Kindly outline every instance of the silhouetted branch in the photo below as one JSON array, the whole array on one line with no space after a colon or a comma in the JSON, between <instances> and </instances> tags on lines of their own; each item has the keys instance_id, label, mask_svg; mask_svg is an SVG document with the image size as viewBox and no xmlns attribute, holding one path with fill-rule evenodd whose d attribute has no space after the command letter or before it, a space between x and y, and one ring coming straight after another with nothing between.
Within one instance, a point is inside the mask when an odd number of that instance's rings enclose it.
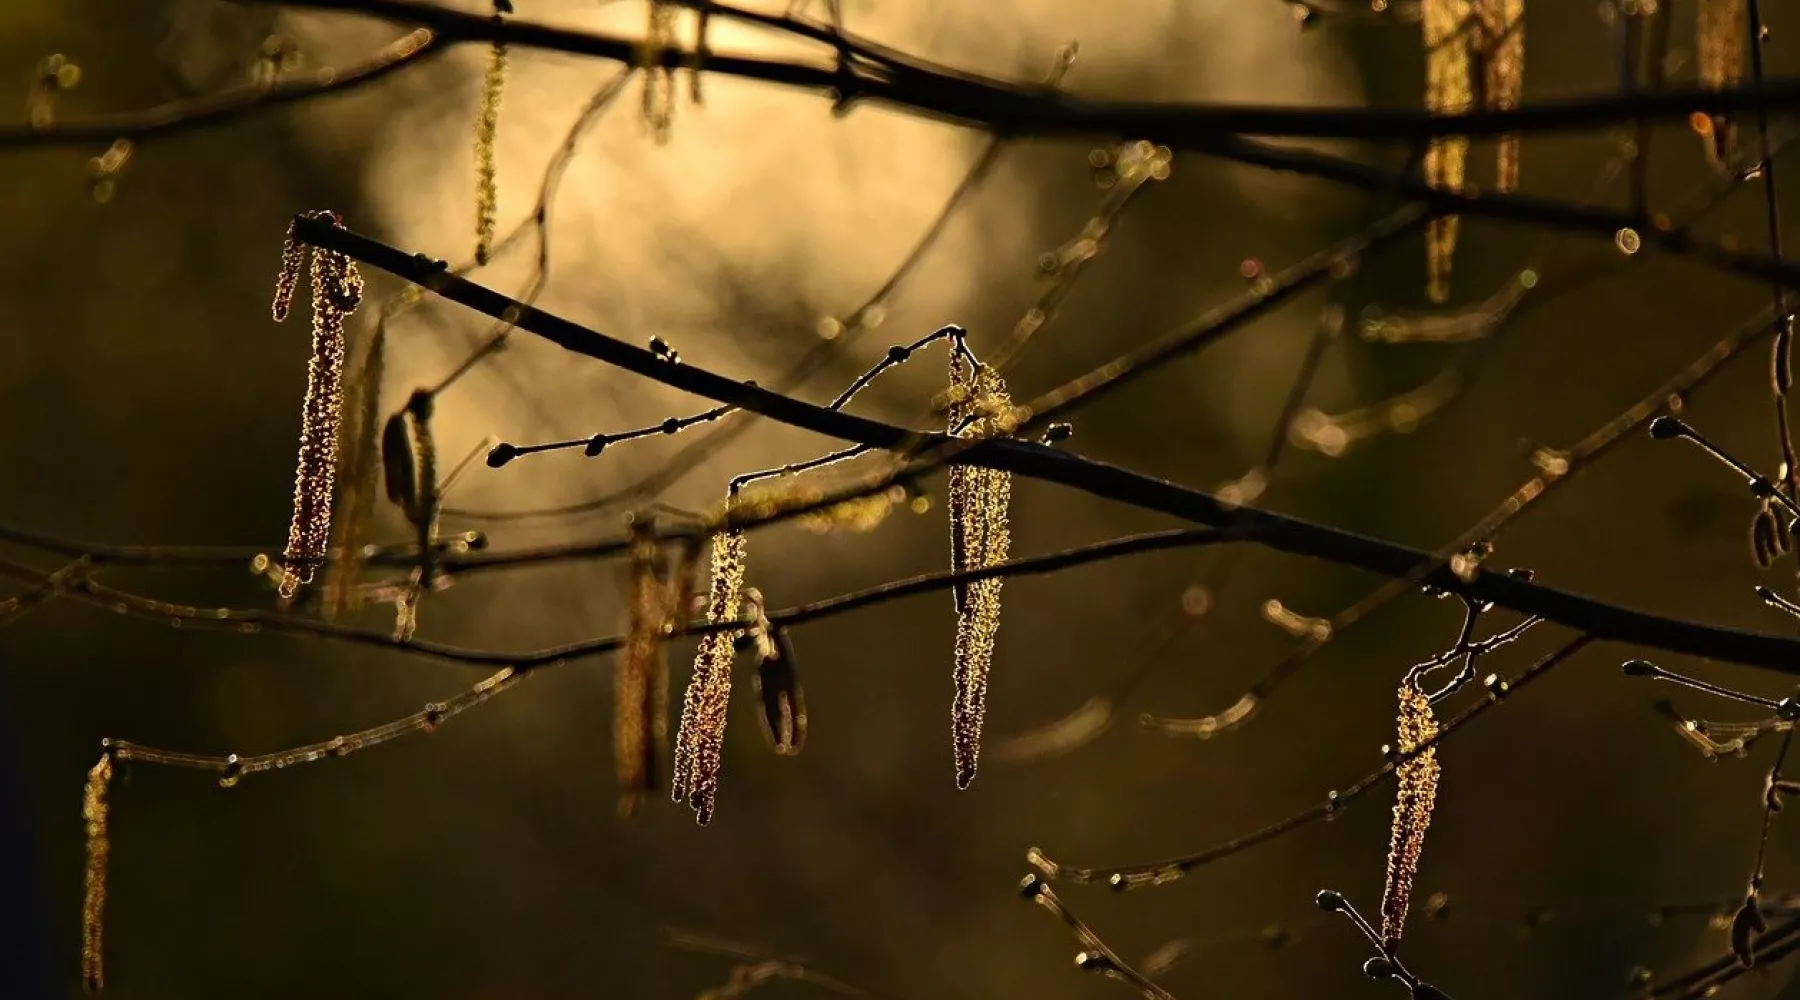
<instances>
[{"instance_id":1,"label":"silhouetted branch","mask_svg":"<svg viewBox=\"0 0 1800 1000\"><path fill-rule=\"evenodd\" d=\"M774 18L720 3L705 4L710 16L753 21L823 43L848 57L836 64L755 58L671 48L657 54L657 64L667 68L688 68L833 94L841 106L864 99L929 116L980 125L1014 137L1082 136L1137 137L1182 150L1205 152L1221 136L1245 135L1414 141L1446 135L1488 136L1604 127L1639 121L1685 121L1694 111L1720 114L1764 108L1785 111L1800 109L1800 78L1770 80L1762 91L1689 88L1623 98L1610 95L1544 101L1510 110L1435 115L1412 109L1322 108L1086 101L1036 88L945 69L822 27L804 28L793 18ZM432 28L446 44L497 43L635 63L640 56L637 39L553 26L518 18L499 20L406 0L248 0L257 3L352 12Z\"/></svg>"},{"instance_id":2,"label":"silhouetted branch","mask_svg":"<svg viewBox=\"0 0 1800 1000\"><path fill-rule=\"evenodd\" d=\"M1531 459L1539 470L1473 525L1439 549L1432 562L1418 566L1412 574L1397 577L1370 591L1328 619L1330 627L1323 638L1309 638L1268 668L1234 704L1218 714L1190 719L1143 716L1142 723L1170 735L1209 737L1244 721L1259 703L1295 674L1327 641L1380 609L1424 580L1425 573L1472 545L1492 539L1507 524L1616 447L1629 434L1643 428L1675 398L1679 398L1709 381L1726 363L1769 332L1772 315L1766 308L1734 329L1683 369L1566 450L1538 448Z\"/></svg>"},{"instance_id":3,"label":"silhouetted branch","mask_svg":"<svg viewBox=\"0 0 1800 1000\"><path fill-rule=\"evenodd\" d=\"M272 83L249 84L204 97L174 101L147 109L37 125L29 123L0 124L0 149L25 146L64 146L109 143L124 137L137 142L236 120L269 108L351 90L447 51L447 47L423 26L388 44L364 61L345 67L326 67L308 72L285 74Z\"/></svg>"},{"instance_id":4,"label":"silhouetted branch","mask_svg":"<svg viewBox=\"0 0 1800 1000\"><path fill-rule=\"evenodd\" d=\"M369 647L389 648L441 660L487 666L511 666L521 673L541 666L613 652L623 644L625 636L613 636L539 650L519 651L477 650L414 639L396 639L390 632L359 629L301 616L255 609L206 608L169 602L101 585L85 574L92 567L84 561L47 575L8 560L0 560L0 576L28 582L45 593L32 592L34 601L64 595L121 613L152 620L252 634L261 631L314 637ZM1121 538L1042 555L1008 560L991 566L924 574L769 613L769 622L777 627L801 624L911 596L952 589L959 584L990 578L1038 575L1135 554L1250 539L1248 528L1206 528L1157 532ZM745 629L753 623L745 618L718 622L693 621L672 633L695 636ZM589 546L583 559L622 553L628 539L611 546Z\"/></svg>"},{"instance_id":5,"label":"silhouetted branch","mask_svg":"<svg viewBox=\"0 0 1800 1000\"><path fill-rule=\"evenodd\" d=\"M1393 776L1399 766L1437 747L1447 738L1517 690L1538 679L1594 641L1594 636L1576 636L1508 682L1492 676L1487 683L1487 697L1473 704L1444 725L1435 737L1422 742L1410 752L1394 754L1381 768L1360 779L1343 791L1330 791L1321 803L1260 829L1199 852L1157 862L1100 868L1081 868L1058 864L1034 846L1028 853L1028 860L1048 878L1084 883L1105 882L1119 890L1166 884L1178 879L1194 869L1247 850L1315 822L1325 820Z\"/></svg>"},{"instance_id":6,"label":"silhouetted branch","mask_svg":"<svg viewBox=\"0 0 1800 1000\"><path fill-rule=\"evenodd\" d=\"M1254 533L1258 543L1280 551L1319 558L1491 603L1607 639L1800 674L1800 640L1715 627L1633 611L1477 568L1465 581L1435 556L1410 548L1220 500L1214 496L1038 444L1010 439L966 441L923 433L810 404L688 365L672 364L657 355L448 274L427 258L414 256L348 230L301 219L295 223L299 237L424 286L446 298L492 316L514 315L518 327L575 352L714 401L736 405L793 426L875 448L916 451L914 460L877 480L851 486L805 506L810 511L913 479L948 460L976 464L1075 488L1093 495L1202 524L1241 527ZM1387 219L1388 228L1316 256L1276 280L1272 291L1251 296L1030 404L1021 430L1101 394L1211 340L1269 308L1270 303L1326 273L1352 249L1421 219L1421 213L1405 211ZM728 523L739 528L798 515L791 507L772 514L733 514ZM1621 418L1628 428L1641 419L1630 411ZM1709 371L1717 362L1709 355L1702 367Z\"/></svg>"}]
</instances>

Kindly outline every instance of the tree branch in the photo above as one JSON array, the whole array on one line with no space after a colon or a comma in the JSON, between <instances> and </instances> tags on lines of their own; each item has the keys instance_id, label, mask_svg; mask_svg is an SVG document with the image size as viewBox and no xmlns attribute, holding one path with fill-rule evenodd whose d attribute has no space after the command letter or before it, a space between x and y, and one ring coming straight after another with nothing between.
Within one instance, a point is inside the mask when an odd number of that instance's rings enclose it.
<instances>
[{"instance_id":1,"label":"tree branch","mask_svg":"<svg viewBox=\"0 0 1800 1000\"><path fill-rule=\"evenodd\" d=\"M28 146L81 146L127 138L137 141L169 135L236 120L267 107L298 102L331 93L349 91L448 50L430 31L420 27L389 44L364 61L348 67L325 67L311 72L288 75L271 84L249 84L198 98L174 101L143 110L100 115L76 121L60 122L41 127L26 123L0 124L0 149Z\"/></svg>"},{"instance_id":2,"label":"tree branch","mask_svg":"<svg viewBox=\"0 0 1800 1000\"><path fill-rule=\"evenodd\" d=\"M916 459L885 478L887 483L914 478L948 460L1003 470L1200 524L1249 531L1261 544L1279 551L1318 558L1390 577L1416 578L1419 583L1552 621L1595 637L1800 675L1800 640L1701 624L1644 613L1477 568L1465 579L1452 572L1440 557L1412 548L1262 510L1225 503L1212 495L1027 441L993 438L972 443L940 434L922 434L875 420L820 407L682 363L672 363L650 352L448 274L437 263L330 224L297 217L295 236L429 288L445 298L496 318L509 317L520 328L575 352L715 401L735 405L787 424L852 443L890 450L919 448ZM1207 342L1221 325L1234 325L1262 312L1281 296L1271 293L1239 310L1224 310L1211 321L1182 335L1193 347ZM1057 412L1098 393L1094 388L1063 393L1049 409ZM1155 365L1173 359L1175 351L1153 345ZM758 515L733 520L742 528L773 519ZM1285 275L1275 283L1290 293L1302 285ZM883 484L864 484L850 495L864 495ZM1308 265L1328 273L1330 260ZM838 494L820 501L826 505L845 498ZM1105 386L1122 384L1102 377Z\"/></svg>"},{"instance_id":3,"label":"tree branch","mask_svg":"<svg viewBox=\"0 0 1800 1000\"><path fill-rule=\"evenodd\" d=\"M1490 136L1513 133L1577 130L1646 121L1682 121L1697 111L1718 114L1763 108L1785 111L1800 109L1800 77L1768 81L1762 91L1687 88L1662 92L1565 98L1502 111L1480 110L1446 116L1415 110L1087 101L1037 88L949 70L831 32L813 33L728 4L706 3L712 16L757 22L834 46L851 56L844 67L668 48L654 57L665 68L689 68L834 94L840 102L869 100L926 116L981 126L1019 137L1130 136L1198 152L1223 134L1408 141L1451 135ZM249 2L358 13L431 28L446 44L497 43L635 63L643 57L638 39L555 26L518 18L496 19L406 0L243 0Z\"/></svg>"}]
</instances>

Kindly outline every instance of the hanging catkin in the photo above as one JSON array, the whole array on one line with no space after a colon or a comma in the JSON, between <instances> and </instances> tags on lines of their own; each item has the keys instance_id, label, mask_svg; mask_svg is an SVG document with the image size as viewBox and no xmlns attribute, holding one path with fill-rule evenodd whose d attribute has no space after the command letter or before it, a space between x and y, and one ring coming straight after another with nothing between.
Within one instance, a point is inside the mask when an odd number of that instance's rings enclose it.
<instances>
[{"instance_id":1,"label":"hanging catkin","mask_svg":"<svg viewBox=\"0 0 1800 1000\"><path fill-rule=\"evenodd\" d=\"M313 339L298 456L293 510L280 593L283 598L293 598L301 585L311 582L318 567L325 561L330 535L332 499L338 464L338 430L342 408L345 349L344 322L361 301L364 286L359 272L350 258L330 250L312 248L310 273L313 315ZM289 313L304 249L290 224L272 312L279 322ZM311 217L342 225L335 212L318 212Z\"/></svg>"},{"instance_id":2,"label":"hanging catkin","mask_svg":"<svg viewBox=\"0 0 1800 1000\"><path fill-rule=\"evenodd\" d=\"M667 738L668 673L663 643L671 620L671 592L663 551L646 519L633 520L628 555L628 600L626 641L615 670L614 735L620 816L630 816L644 796L656 790L661 772L658 763Z\"/></svg>"},{"instance_id":3,"label":"hanging catkin","mask_svg":"<svg viewBox=\"0 0 1800 1000\"><path fill-rule=\"evenodd\" d=\"M1459 113L1469 110L1473 99L1471 46L1472 32L1467 28L1472 9L1469 0L1424 0L1422 21L1426 60L1426 109L1434 113ZM1459 216L1449 215L1431 219L1427 232L1427 297L1434 302L1445 302L1449 298L1451 272L1460 223ZM1430 140L1424 160L1425 181L1434 187L1457 192L1463 188L1469 143L1466 137L1450 136Z\"/></svg>"},{"instance_id":4,"label":"hanging catkin","mask_svg":"<svg viewBox=\"0 0 1800 1000\"><path fill-rule=\"evenodd\" d=\"M386 326L378 324L353 357L350 367L353 374L346 387L345 417L339 432L339 477L341 484L329 549L336 555L325 573L323 609L329 620L359 609L362 601L361 579L364 567L363 550L369 539L375 504L375 481L380 460L380 390L384 374Z\"/></svg>"},{"instance_id":5,"label":"hanging catkin","mask_svg":"<svg viewBox=\"0 0 1800 1000\"><path fill-rule=\"evenodd\" d=\"M644 72L642 99L642 116L656 143L666 143L671 133L675 98L674 70L663 64L664 54L675 46L675 20L678 7L672 0L650 0L646 36L640 47L638 61Z\"/></svg>"},{"instance_id":6,"label":"hanging catkin","mask_svg":"<svg viewBox=\"0 0 1800 1000\"><path fill-rule=\"evenodd\" d=\"M1476 43L1480 48L1482 68L1482 106L1488 110L1513 110L1520 105L1523 91L1525 27L1524 22L1524 0L1478 0L1476 7L1478 34ZM1517 187L1520 158L1520 137L1514 132L1498 138L1495 189L1501 192L1511 192Z\"/></svg>"},{"instance_id":7,"label":"hanging catkin","mask_svg":"<svg viewBox=\"0 0 1800 1000\"><path fill-rule=\"evenodd\" d=\"M88 773L82 808L86 834L85 849L86 858L82 918L82 973L84 989L90 993L99 993L104 987L103 934L107 871L110 849L107 796L113 773L113 753L106 748Z\"/></svg>"},{"instance_id":8,"label":"hanging catkin","mask_svg":"<svg viewBox=\"0 0 1800 1000\"><path fill-rule=\"evenodd\" d=\"M1002 579L995 577L956 585L952 593L958 618L953 669L954 696L952 718L955 778L958 788L967 788L976 775L989 674L999 621ZM1006 560L1010 543L1007 518L1011 487L1010 474L960 463L949 470L948 504L952 537L952 570L958 572L990 566ZM1005 432L1012 405L1000 376L989 366L967 359L958 351L951 356L949 427L958 436L978 438Z\"/></svg>"},{"instance_id":9,"label":"hanging catkin","mask_svg":"<svg viewBox=\"0 0 1800 1000\"><path fill-rule=\"evenodd\" d=\"M490 261L496 231L497 209L497 173L496 148L498 124L504 90L508 54L506 44L494 44L490 49L476 131L475 153L477 164L476 246L475 257L478 264L485 265Z\"/></svg>"},{"instance_id":10,"label":"hanging catkin","mask_svg":"<svg viewBox=\"0 0 1800 1000\"><path fill-rule=\"evenodd\" d=\"M1424 841L1432 816L1440 772L1433 747L1420 753L1396 767L1398 793L1394 810L1381 911L1381 934L1384 951L1391 955L1401 939ZM1400 686L1397 732L1398 753L1411 755L1438 735L1438 726L1428 699L1419 689L1416 677L1409 675Z\"/></svg>"},{"instance_id":11,"label":"hanging catkin","mask_svg":"<svg viewBox=\"0 0 1800 1000\"><path fill-rule=\"evenodd\" d=\"M720 632L702 637L685 697L677 741L671 792L675 801L685 801L694 809L699 825L709 824L715 806L731 686L736 633ZM709 622L728 621L738 615L745 572L746 537L741 530L723 530L714 535L711 558L711 582L706 617Z\"/></svg>"},{"instance_id":12,"label":"hanging catkin","mask_svg":"<svg viewBox=\"0 0 1800 1000\"><path fill-rule=\"evenodd\" d=\"M1742 83L1748 30L1747 0L1697 0L1696 59L1700 86L1713 90L1736 89ZM1696 114L1693 121L1703 140L1703 149L1710 166L1721 172L1730 172L1737 155L1735 126L1727 116Z\"/></svg>"}]
</instances>

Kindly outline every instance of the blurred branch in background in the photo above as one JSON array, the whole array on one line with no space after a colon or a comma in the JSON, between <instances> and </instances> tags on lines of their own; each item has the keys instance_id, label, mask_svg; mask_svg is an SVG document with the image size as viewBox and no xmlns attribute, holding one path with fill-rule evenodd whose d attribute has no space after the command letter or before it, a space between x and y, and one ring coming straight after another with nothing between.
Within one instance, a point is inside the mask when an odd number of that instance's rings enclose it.
<instances>
[{"instance_id":1,"label":"blurred branch in background","mask_svg":"<svg viewBox=\"0 0 1800 1000\"><path fill-rule=\"evenodd\" d=\"M1419 1000L1443 997L1394 955L1435 791L1437 745L1508 695L1597 641L1620 643L1800 674L1800 639L1700 623L1551 588L1521 571L1488 570L1495 535L1523 510L1665 413L1766 333L1774 333L1773 391L1782 464L1774 477L1745 472L1762 507L1758 559L1764 569L1790 547L1788 522L1800 483L1787 423L1788 287L1800 287L1800 266L1783 256L1772 158L1794 134L1769 116L1800 110L1800 79L1765 77L1757 0L1748 0L1752 84L1667 90L1668 17L1621 7L1621 93L1508 106L1517 95L1452 93L1447 105L1489 108L1438 115L1406 109L1085 100L1060 88L1075 50L1064 49L1040 83L1020 84L957 70L846 32L836 3L825 21L699 0L653 0L645 39L516 19L502 0L491 17L403 0L243 0L248 5L361 13L414 28L359 62L302 73L280 64L249 85L127 113L61 120L54 97L80 78L72 63L45 61L23 125L0 126L0 149L114 144L93 163L96 176L116 174L138 143L367 84L463 44L490 48L477 151L479 236L473 261L456 266L358 234L325 212L295 216L283 286L291 296L303 248L313 251L314 307L338 325L336 342L316 345L312 372L351 381L355 429L326 438L357 441L339 464L301 448L311 515L330 510L331 477L346 469L365 520L377 471L414 532L405 545L364 546L356 521L340 521L328 551L314 516L307 545L277 561L260 549L91 545L1 526L0 541L64 561L55 571L0 559L0 572L25 588L0 604L0 626L68 599L179 627L300 635L494 670L474 686L383 724L261 755L201 754L108 740L88 784L87 979L97 989L113 761L203 770L229 788L246 776L342 756L436 727L540 668L696 635L721 652L725 703L737 650L755 649L767 733L780 754L797 751L805 720L785 629L913 596L951 589L961 615L973 582L1055 573L1128 555L1240 542L1385 576L1389 582L1329 618L1304 615L1270 597L1263 616L1302 642L1223 713L1191 720L1143 715L1144 725L1172 735L1208 737L1242 724L1271 692L1342 631L1414 588L1461 598L1467 615L1458 641L1405 675L1397 740L1382 767L1304 811L1214 847L1168 860L1106 868L1063 867L1034 848L1024 894L1057 915L1082 945L1076 964L1158 1000L1172 996L1156 979L1180 948L1135 969L1070 912L1044 880L1155 886L1333 816L1392 775L1402 784L1379 933L1334 892L1319 898L1354 921L1378 952L1364 971L1400 981ZM772 389L691 364L658 335L644 349L536 307L550 281L552 204L582 138L634 77L646 78L644 120L666 139L676 71L690 73L695 99L707 73L827 94L839 116L864 102L986 130L988 139L907 253L863 305L828 324ZM1638 258L1646 247L1770 283L1772 305L1570 449L1535 448L1537 474L1451 543L1430 552L1258 507L1279 460L1296 445L1333 457L1373 435L1411 430L1462 394L1507 324L1558 294ZM1383 201L1365 228L1274 274L1245 259L1245 293L1016 407L998 375L1052 318L1139 189L1168 177L1174 150L1342 184ZM721 599L719 556L706 620L694 620L693 565L700 540L808 517L851 522L869 499L884 512L925 476L946 467L1034 479L1201 527L1135 534L1027 558L953 556L951 571L921 574L770 612L754 588L739 611L742 566ZM491 468L529 453L578 447L594 458L613 445L721 424L655 471L593 500L507 512L444 507L458 471L438 476L432 402L522 332L716 406L628 430L488 451ZM1100 136L1115 144L1089 156L1104 193L1078 233L1040 259L1045 286L984 363L953 326L894 348L826 407L796 395L810 376L883 321L888 304L1013 139ZM1068 452L1066 417L1232 335L1308 290L1351 287L1314 326L1258 465L1211 494ZM538 649L482 649L413 638L420 596L477 572L591 562L632 555L632 632ZM1457 214L1606 237L1613 249L1574 266L1543 264L1536 248L1481 303L1436 313L1357 310L1354 283L1378 252ZM623 63L592 94L551 154L530 213L503 237L495 233L495 145L508 53L516 47ZM1503 189L1515 137L1607 126L1635 130L1585 202L1485 191L1415 176L1428 140L1500 139ZM1791 704L1742 694L1777 717L1738 727L1678 718L1685 736L1713 755L1780 731L1783 746L1765 781L1761 834L1746 896L1731 923L1731 958L1656 983L1652 996L1698 997L1799 947L1792 922L1767 925L1787 904L1760 901L1773 815L1796 786L1782 772L1792 735ZM268 575L327 566L347 594L396 603L392 633L338 623L342 594L325 598L326 615L172 602L99 581L114 569L242 567ZM430 293L493 320L469 352L380 424L387 326ZM1434 374L1395 396L1332 413L1306 403L1329 345L1347 329L1374 343L1471 345ZM738 439L756 417L836 439L851 446L813 460L737 475L722 510L694 515L660 504L664 488ZM1734 169L1666 212L1651 209L1646 162L1652 123L1706 119L1717 135L1745 112L1757 115L1756 159L1714 155ZM1500 30L1485 0L1288 3L1296 24L1453 24L1451 61L1481 62L1520 42L1521 14ZM843 411L860 389L915 350L944 338L968 372L908 426ZM1093 738L1188 623L1206 612L1226 571L1183 598L1183 618L1111 697L1094 697L1073 716L1007 744L1013 760L1052 755ZM622 507L638 507L628 535L489 551L485 534L441 535L441 514L501 523ZM863 992L792 959L674 932L672 944L739 960L710 998L736 997L784 978L852 996ZM1439 728L1431 709L1475 682L1477 660L1545 620L1577 634L1509 682L1490 674L1483 695ZM1693 226L1745 180L1764 181L1768 253L1697 235ZM345 375L341 321L361 296L354 260L411 283L382 306L358 365ZM716 53L706 30L728 20L821 48L811 60ZM873 451L887 463L847 484L738 493L750 480L782 479ZM1268 138L1410 142L1414 154L1399 171ZM533 236L537 253L519 296L505 296L464 277ZM1477 639L1477 616L1496 606L1528 617ZM1619 212L1601 201L1608 184L1628 172L1631 208ZM693 47L674 43L675 9L696 15ZM715 756L724 736L724 702L705 711ZM364 567L410 569L411 576L364 581ZM527 408L551 412L531 386L512 383ZM670 582L657 575L673 549L686 553ZM1441 689L1422 686L1425 672L1456 669ZM336 382L318 389L336 425ZM1419 806L1419 773L1430 767L1432 791Z\"/></svg>"}]
</instances>

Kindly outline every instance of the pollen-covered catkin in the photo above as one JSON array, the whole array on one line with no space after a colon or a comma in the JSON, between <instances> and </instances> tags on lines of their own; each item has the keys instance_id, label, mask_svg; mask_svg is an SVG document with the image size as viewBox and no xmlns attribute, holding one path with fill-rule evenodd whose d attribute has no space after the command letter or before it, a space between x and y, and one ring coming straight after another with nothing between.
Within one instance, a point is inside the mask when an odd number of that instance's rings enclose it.
<instances>
[{"instance_id":1,"label":"pollen-covered catkin","mask_svg":"<svg viewBox=\"0 0 1800 1000\"><path fill-rule=\"evenodd\" d=\"M496 147L498 125L507 68L507 48L503 43L491 46L485 75L479 117L477 122L475 152L477 164L476 246L475 257L478 264L485 265L489 262L495 237L497 214L497 180Z\"/></svg>"},{"instance_id":2,"label":"pollen-covered catkin","mask_svg":"<svg viewBox=\"0 0 1800 1000\"><path fill-rule=\"evenodd\" d=\"M967 788L976 775L989 676L1000 615L1001 578L994 577L957 585L952 591L958 617L953 670L954 698L952 711L953 751L957 787ZM1006 560L1011 542L1007 518L1012 484L1009 473L967 465L953 465L949 471L948 504L952 536L952 570L958 572L995 565ZM1010 422L1011 403L1003 380L992 368L952 354L949 426L959 436L977 438L1005 433Z\"/></svg>"},{"instance_id":3,"label":"pollen-covered catkin","mask_svg":"<svg viewBox=\"0 0 1800 1000\"><path fill-rule=\"evenodd\" d=\"M672 788L673 799L689 803L701 825L709 824L715 806L731 686L736 633L724 632L707 635L701 639L686 695L677 741ZM714 535L711 559L711 583L706 617L709 623L734 619L739 611L745 573L746 537L740 530L725 530Z\"/></svg>"},{"instance_id":4,"label":"pollen-covered catkin","mask_svg":"<svg viewBox=\"0 0 1800 1000\"><path fill-rule=\"evenodd\" d=\"M1471 13L1470 0L1424 0L1422 21L1426 60L1426 109L1435 113L1467 112L1473 100L1471 45L1471 32L1466 29ZM1451 272L1460 221L1458 216L1449 215L1431 219L1427 233L1427 296L1434 302L1444 302L1449 298ZM1424 160L1425 179L1431 186L1452 191L1463 189L1469 143L1466 137L1448 136L1430 140Z\"/></svg>"},{"instance_id":5,"label":"pollen-covered catkin","mask_svg":"<svg viewBox=\"0 0 1800 1000\"><path fill-rule=\"evenodd\" d=\"M1381 911L1381 935L1384 951L1391 955L1401 940L1424 841L1432 816L1440 773L1434 747L1419 754L1396 767L1398 793L1394 810ZM1413 754L1438 735L1438 725L1427 697L1420 691L1415 677L1409 676L1400 686L1396 744L1401 754Z\"/></svg>"},{"instance_id":6,"label":"pollen-covered catkin","mask_svg":"<svg viewBox=\"0 0 1800 1000\"><path fill-rule=\"evenodd\" d=\"M108 825L108 792L113 773L113 753L107 749L87 774L82 811L86 831L84 893L82 916L82 976L86 992L99 993L104 987L103 951L103 933L107 870L110 848Z\"/></svg>"},{"instance_id":7,"label":"pollen-covered catkin","mask_svg":"<svg viewBox=\"0 0 1800 1000\"><path fill-rule=\"evenodd\" d=\"M1728 90L1737 88L1743 80L1748 28L1747 0L1696 0L1696 61L1700 86L1713 90ZM1703 149L1710 165L1716 170L1728 172L1736 155L1735 127L1727 116L1696 114L1694 122L1703 139Z\"/></svg>"},{"instance_id":8,"label":"pollen-covered catkin","mask_svg":"<svg viewBox=\"0 0 1800 1000\"><path fill-rule=\"evenodd\" d=\"M662 547L641 520L634 521L628 555L629 590L626 639L615 672L614 739L620 815L630 816L645 795L655 790L660 774L658 763L666 737L668 678L664 641L669 623L671 591Z\"/></svg>"},{"instance_id":9,"label":"pollen-covered catkin","mask_svg":"<svg viewBox=\"0 0 1800 1000\"><path fill-rule=\"evenodd\" d=\"M1482 91L1483 107L1489 110L1512 110L1519 106L1523 93L1524 65L1524 0L1479 0L1477 9L1484 78ZM1521 139L1517 133L1502 135L1498 140L1495 188L1502 193L1516 189L1519 173Z\"/></svg>"},{"instance_id":10,"label":"pollen-covered catkin","mask_svg":"<svg viewBox=\"0 0 1800 1000\"><path fill-rule=\"evenodd\" d=\"M338 463L338 432L343 402L343 372L346 352L344 322L360 303L364 285L355 264L345 255L320 248L312 249L310 270L313 316L313 339L297 464L293 511L287 547L284 552L284 572L279 591L283 598L292 598L302 584L310 583L326 556L330 535L332 502ZM277 287L275 314L286 315L299 263L291 226ZM340 224L335 213L323 212L313 215Z\"/></svg>"},{"instance_id":11,"label":"pollen-covered catkin","mask_svg":"<svg viewBox=\"0 0 1800 1000\"><path fill-rule=\"evenodd\" d=\"M642 116L655 142L664 143L670 136L674 112L675 91L674 70L662 64L663 54L675 45L675 21L677 5L669 0L650 0L646 36L640 48L639 61L644 71L642 98Z\"/></svg>"}]
</instances>

